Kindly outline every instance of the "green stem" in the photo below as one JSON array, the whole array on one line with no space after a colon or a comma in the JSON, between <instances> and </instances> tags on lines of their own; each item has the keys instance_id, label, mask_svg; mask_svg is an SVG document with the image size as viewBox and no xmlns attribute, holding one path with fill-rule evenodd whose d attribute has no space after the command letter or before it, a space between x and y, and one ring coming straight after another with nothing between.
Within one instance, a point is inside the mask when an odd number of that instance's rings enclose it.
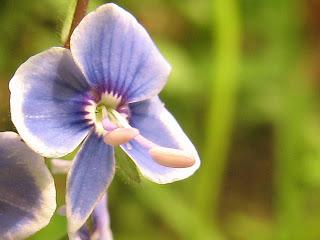
<instances>
[{"instance_id":1,"label":"green stem","mask_svg":"<svg viewBox=\"0 0 320 240\"><path fill-rule=\"evenodd\" d=\"M277 146L276 153L276 183L277 196L276 200L277 220L277 239L304 239L302 236L302 228L301 221L303 217L303 200L301 190L298 184L302 165L299 161L301 156L299 152L301 149L300 145L301 133L301 126L303 126L302 115L303 109L297 98L297 91L289 87L283 97L284 106L278 122L276 125Z\"/></svg>"},{"instance_id":2,"label":"green stem","mask_svg":"<svg viewBox=\"0 0 320 240\"><path fill-rule=\"evenodd\" d=\"M203 162L200 173L196 197L199 210L205 215L212 213L209 209L213 209L213 213L216 214L218 199L227 158L227 154L230 143L230 138L233 122L233 117L236 91L238 86L237 76L239 67L240 51L241 41L239 11L236 0L217 0L213 2L213 18L214 40L213 57L214 69L213 69L211 86L209 86L211 98L211 103L208 109L208 118L206 130L205 148L202 158Z\"/></svg>"},{"instance_id":3,"label":"green stem","mask_svg":"<svg viewBox=\"0 0 320 240\"><path fill-rule=\"evenodd\" d=\"M303 188L299 183L301 177L304 171L302 156L304 146L302 137L305 123L304 119L307 112L307 91L303 81L303 76L298 68L300 60L298 37L301 30L299 26L299 1L293 0L273 0L267 2L265 8L269 9L269 19L270 24L266 24L265 30L268 34L269 44L268 52L273 59L277 60L274 73L276 88L274 93L278 95L277 107L278 111L274 117L275 137L275 174L274 178L275 182L275 193L274 197L275 209L275 236L271 239L284 240L289 239L291 240L310 239L303 236L308 232L303 229L305 225L303 221L304 217L304 196Z\"/></svg>"},{"instance_id":4,"label":"green stem","mask_svg":"<svg viewBox=\"0 0 320 240\"><path fill-rule=\"evenodd\" d=\"M302 223L304 216L304 192L299 183L301 177L304 172L302 157L304 144L302 139L307 108L307 97L308 93L301 73L297 67L299 63L299 48L297 45L297 37L300 33L297 19L298 1L284 0L277 2L276 14L278 14L277 29L273 29L275 51L279 53L278 57L283 59L283 63L279 66L282 72L278 77L281 81L279 83L280 88L279 92L280 111L275 123L276 137L275 186L276 194L275 202L276 212L276 232L275 239L284 240L289 239L291 240L308 239L304 237L307 232ZM286 52L282 51L287 48ZM290 28L287 26L294 26Z\"/></svg>"},{"instance_id":5,"label":"green stem","mask_svg":"<svg viewBox=\"0 0 320 240\"><path fill-rule=\"evenodd\" d=\"M72 34L74 30L78 25L84 17L86 15L89 2L89 0L78 0L76 6L74 13L73 18L69 32L67 39L64 45L65 48L70 48L70 39Z\"/></svg>"}]
</instances>

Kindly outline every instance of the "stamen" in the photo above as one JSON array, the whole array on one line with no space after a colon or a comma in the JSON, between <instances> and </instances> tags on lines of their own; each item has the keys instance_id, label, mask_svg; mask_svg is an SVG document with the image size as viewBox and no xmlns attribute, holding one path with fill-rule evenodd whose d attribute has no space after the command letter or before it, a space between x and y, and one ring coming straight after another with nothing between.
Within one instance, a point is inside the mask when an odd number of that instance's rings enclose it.
<instances>
[{"instance_id":1,"label":"stamen","mask_svg":"<svg viewBox=\"0 0 320 240\"><path fill-rule=\"evenodd\" d=\"M156 144L139 134L138 129L131 127L123 113L121 111L120 113L114 109L108 109L108 115L103 122L103 127L107 132L104 136L104 143L115 146L127 143L132 140L135 140L146 149L149 149L149 153L152 158L159 164L167 167L178 168L185 168L193 166L195 164L195 160L193 156L189 153L181 150L169 148L162 147ZM119 128L112 129L116 127Z\"/></svg>"},{"instance_id":2,"label":"stamen","mask_svg":"<svg viewBox=\"0 0 320 240\"><path fill-rule=\"evenodd\" d=\"M112 115L121 126L125 128L131 128L131 127L127 121L122 114L121 114L115 110L113 109L111 109L110 112Z\"/></svg>"},{"instance_id":3,"label":"stamen","mask_svg":"<svg viewBox=\"0 0 320 240\"><path fill-rule=\"evenodd\" d=\"M105 143L110 145L115 146L127 143L128 142L133 139L138 135L139 135L139 131L138 129L129 127L130 128L118 128L110 132L107 132L104 136L104 141Z\"/></svg>"},{"instance_id":4,"label":"stamen","mask_svg":"<svg viewBox=\"0 0 320 240\"><path fill-rule=\"evenodd\" d=\"M135 140L141 145L145 148L148 149L150 149L154 147L158 147L159 146L146 138L139 134L139 135L135 137Z\"/></svg>"},{"instance_id":5,"label":"stamen","mask_svg":"<svg viewBox=\"0 0 320 240\"><path fill-rule=\"evenodd\" d=\"M161 165L168 167L177 168L185 168L193 166L195 164L195 160L193 156L190 154L184 151L176 149L162 147L158 146L160 147L154 147L149 150L149 153L154 160Z\"/></svg>"}]
</instances>

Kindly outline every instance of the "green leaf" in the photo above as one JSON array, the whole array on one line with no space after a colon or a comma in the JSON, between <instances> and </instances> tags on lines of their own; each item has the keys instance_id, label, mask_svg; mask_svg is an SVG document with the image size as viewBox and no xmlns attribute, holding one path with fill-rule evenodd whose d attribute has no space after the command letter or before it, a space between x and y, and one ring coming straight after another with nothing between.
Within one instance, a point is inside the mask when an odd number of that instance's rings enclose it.
<instances>
[{"instance_id":1,"label":"green leaf","mask_svg":"<svg viewBox=\"0 0 320 240\"><path fill-rule=\"evenodd\" d=\"M50 240L54 240L62 238L63 239L67 232L66 225L67 225L66 218L58 215L54 215L49 225L38 232L34 235L31 237L27 239L32 240L44 240L42 239Z\"/></svg>"},{"instance_id":2,"label":"green leaf","mask_svg":"<svg viewBox=\"0 0 320 240\"><path fill-rule=\"evenodd\" d=\"M141 182L141 178L139 173L134 163L120 148L116 148L115 150L116 160L116 170L117 168L116 175L119 176L125 183L132 184L138 184Z\"/></svg>"}]
</instances>

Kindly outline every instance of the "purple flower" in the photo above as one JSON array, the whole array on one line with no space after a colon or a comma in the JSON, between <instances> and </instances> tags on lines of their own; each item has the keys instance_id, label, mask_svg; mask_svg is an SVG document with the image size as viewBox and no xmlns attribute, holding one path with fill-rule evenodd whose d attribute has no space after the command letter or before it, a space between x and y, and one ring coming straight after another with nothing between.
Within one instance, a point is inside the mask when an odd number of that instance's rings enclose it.
<instances>
[{"instance_id":1,"label":"purple flower","mask_svg":"<svg viewBox=\"0 0 320 240\"><path fill-rule=\"evenodd\" d=\"M157 183L168 183L186 178L193 174L201 163L196 150L175 119L167 110L157 96L165 84L171 68L156 47L148 34L132 15L114 4L106 4L86 16L72 34L70 50L58 47L52 48L32 57L19 67L10 83L12 120L21 136L32 149L46 157L61 157L73 151L79 144L83 143L73 162L67 181L67 213L70 233L78 230L88 217L99 200L104 194L114 175L115 165L113 145L119 145L132 159L143 176Z\"/></svg>"},{"instance_id":2,"label":"purple flower","mask_svg":"<svg viewBox=\"0 0 320 240\"><path fill-rule=\"evenodd\" d=\"M0 135L0 235L2 240L25 239L29 236L48 224L56 208L54 182L52 177L44 162L43 158L34 152L23 143L18 135L12 132L1 132Z\"/></svg>"}]
</instances>

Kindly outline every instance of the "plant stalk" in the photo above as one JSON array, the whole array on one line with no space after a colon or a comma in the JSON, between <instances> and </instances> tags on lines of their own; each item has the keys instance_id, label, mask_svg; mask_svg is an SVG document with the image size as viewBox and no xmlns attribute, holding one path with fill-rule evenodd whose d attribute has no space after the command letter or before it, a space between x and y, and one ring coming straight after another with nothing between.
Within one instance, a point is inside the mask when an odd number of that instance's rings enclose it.
<instances>
[{"instance_id":1,"label":"plant stalk","mask_svg":"<svg viewBox=\"0 0 320 240\"><path fill-rule=\"evenodd\" d=\"M89 0L78 0L76 6L74 13L73 18L69 32L67 39L64 45L64 47L69 49L70 47L70 39L72 34L74 30L78 25L84 17L86 15L89 2Z\"/></svg>"}]
</instances>

